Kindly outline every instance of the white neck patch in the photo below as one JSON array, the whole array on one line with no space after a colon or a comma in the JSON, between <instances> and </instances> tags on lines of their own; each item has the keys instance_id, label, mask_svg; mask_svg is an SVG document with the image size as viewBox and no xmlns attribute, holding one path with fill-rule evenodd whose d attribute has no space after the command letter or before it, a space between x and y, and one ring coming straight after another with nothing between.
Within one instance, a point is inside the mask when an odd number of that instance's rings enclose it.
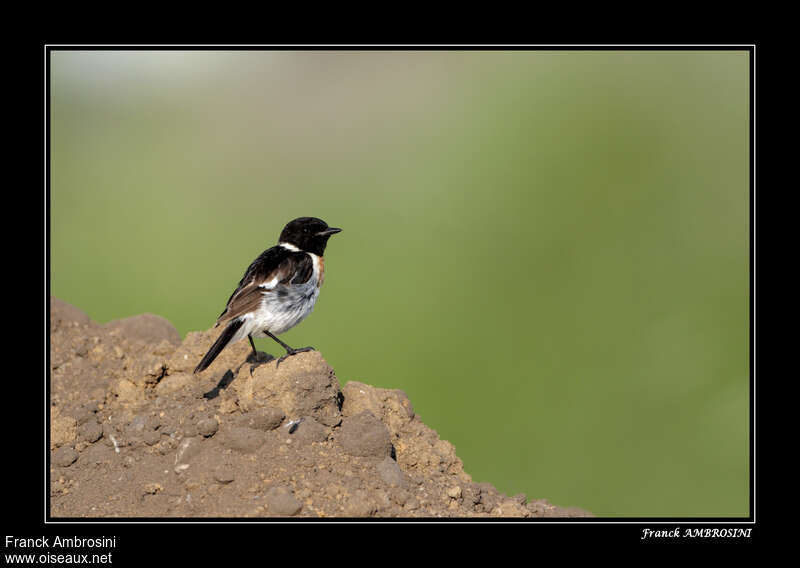
<instances>
[{"instance_id":1,"label":"white neck patch","mask_svg":"<svg viewBox=\"0 0 800 568\"><path fill-rule=\"evenodd\" d=\"M299 248L292 244L284 242L280 242L279 245L288 250L294 252L299 252L300 250Z\"/></svg>"}]
</instances>

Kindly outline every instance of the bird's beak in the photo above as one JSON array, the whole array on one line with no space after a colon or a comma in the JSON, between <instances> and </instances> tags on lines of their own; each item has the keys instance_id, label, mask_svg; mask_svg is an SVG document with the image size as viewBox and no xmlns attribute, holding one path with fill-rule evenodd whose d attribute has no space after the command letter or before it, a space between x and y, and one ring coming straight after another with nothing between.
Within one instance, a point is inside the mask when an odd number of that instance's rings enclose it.
<instances>
[{"instance_id":1,"label":"bird's beak","mask_svg":"<svg viewBox=\"0 0 800 568\"><path fill-rule=\"evenodd\" d=\"M326 229L315 234L318 236L329 236L338 233L342 231L342 230L343 229L330 227Z\"/></svg>"}]
</instances>

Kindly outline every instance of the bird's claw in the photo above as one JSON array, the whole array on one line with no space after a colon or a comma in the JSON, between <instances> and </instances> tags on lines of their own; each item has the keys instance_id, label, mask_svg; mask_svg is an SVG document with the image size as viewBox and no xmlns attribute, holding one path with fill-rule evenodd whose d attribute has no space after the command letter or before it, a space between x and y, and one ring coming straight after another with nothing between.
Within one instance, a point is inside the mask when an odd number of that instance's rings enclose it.
<instances>
[{"instance_id":1,"label":"bird's claw","mask_svg":"<svg viewBox=\"0 0 800 568\"><path fill-rule=\"evenodd\" d=\"M315 348L308 346L310 347L305 347L297 349L292 349L291 351L287 351L286 355L279 358L276 363L276 370L280 363L289 357L298 353L311 351L315 351Z\"/></svg>"}]
</instances>

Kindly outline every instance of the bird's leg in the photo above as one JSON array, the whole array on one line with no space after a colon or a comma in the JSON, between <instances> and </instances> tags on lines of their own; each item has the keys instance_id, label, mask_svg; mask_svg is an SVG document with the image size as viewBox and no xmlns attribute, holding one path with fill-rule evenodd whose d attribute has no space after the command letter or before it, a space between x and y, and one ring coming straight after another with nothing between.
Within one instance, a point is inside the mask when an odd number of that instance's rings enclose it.
<instances>
[{"instance_id":1,"label":"bird's leg","mask_svg":"<svg viewBox=\"0 0 800 568\"><path fill-rule=\"evenodd\" d=\"M252 354L246 359L251 362L251 366L250 371L252 376L253 368L260 363L268 361L270 359L270 355L265 355L265 357L261 357L256 348L252 336L248 333L248 339L250 343L252 350Z\"/></svg>"},{"instance_id":2,"label":"bird's leg","mask_svg":"<svg viewBox=\"0 0 800 568\"><path fill-rule=\"evenodd\" d=\"M265 330L264 333L273 339L283 347L288 353L277 360L276 368L282 361L288 357L296 354L302 352L312 351L315 349L312 347L306 347L295 349L291 347L279 339L269 331Z\"/></svg>"}]
</instances>

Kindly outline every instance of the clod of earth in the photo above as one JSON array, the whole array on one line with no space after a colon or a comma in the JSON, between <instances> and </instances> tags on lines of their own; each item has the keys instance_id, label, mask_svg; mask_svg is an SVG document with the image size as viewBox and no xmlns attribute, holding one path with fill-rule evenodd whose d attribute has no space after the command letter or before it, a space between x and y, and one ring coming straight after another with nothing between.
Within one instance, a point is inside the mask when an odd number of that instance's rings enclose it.
<instances>
[{"instance_id":1,"label":"clod of earth","mask_svg":"<svg viewBox=\"0 0 800 568\"><path fill-rule=\"evenodd\" d=\"M268 356L254 366L245 362L251 347L245 342L229 346L203 373L192 376L193 368L220 331L192 332L183 341L170 322L151 313L99 325L77 308L53 297L50 303L51 373L50 428L51 514L54 518L73 517L466 517L516 517L591 516L586 511L556 507L545 501L501 494L489 483L473 483L452 445L423 423L405 393L350 380L342 387L337 376L318 351L304 352L287 359L279 366Z\"/></svg>"}]
</instances>

